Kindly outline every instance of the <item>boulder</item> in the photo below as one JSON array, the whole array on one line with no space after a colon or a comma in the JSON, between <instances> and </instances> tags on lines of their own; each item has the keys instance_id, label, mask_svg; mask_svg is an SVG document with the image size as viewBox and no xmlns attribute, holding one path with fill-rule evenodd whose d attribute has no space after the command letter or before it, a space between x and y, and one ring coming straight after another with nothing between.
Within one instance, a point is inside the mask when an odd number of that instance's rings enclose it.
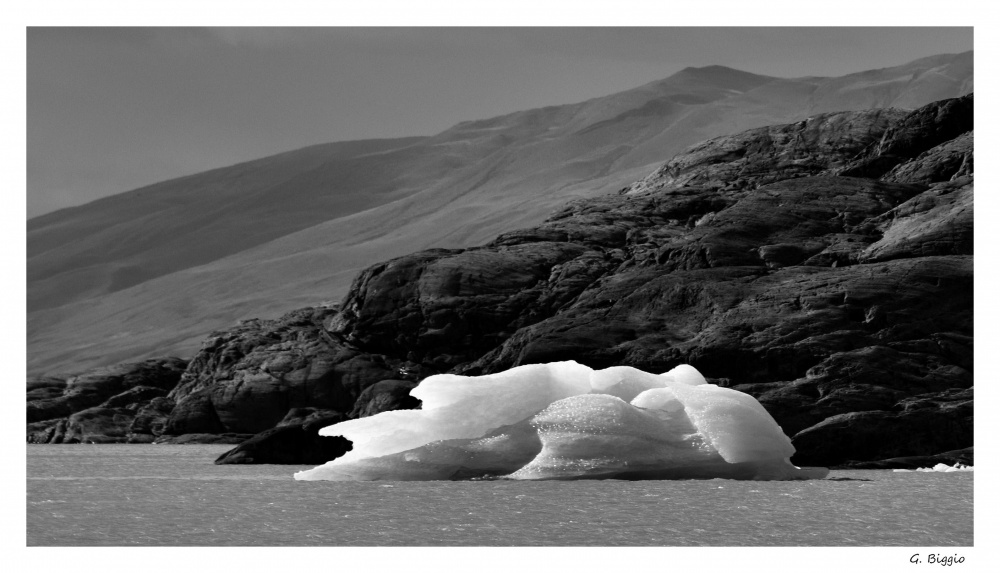
<instances>
[{"instance_id":1,"label":"boulder","mask_svg":"<svg viewBox=\"0 0 1000 573\"><path fill-rule=\"evenodd\" d=\"M318 465L334 459L352 449L351 442L343 437L327 437L319 436L318 429L295 425L272 428L253 436L235 448L226 452L216 459L215 464L313 464Z\"/></svg>"},{"instance_id":2,"label":"boulder","mask_svg":"<svg viewBox=\"0 0 1000 573\"><path fill-rule=\"evenodd\" d=\"M420 400L410 395L410 391L417 386L417 382L405 380L383 380L364 390L356 402L354 408L350 414L350 418L361 418L374 415L386 411L409 409L419 409L421 404Z\"/></svg>"}]
</instances>

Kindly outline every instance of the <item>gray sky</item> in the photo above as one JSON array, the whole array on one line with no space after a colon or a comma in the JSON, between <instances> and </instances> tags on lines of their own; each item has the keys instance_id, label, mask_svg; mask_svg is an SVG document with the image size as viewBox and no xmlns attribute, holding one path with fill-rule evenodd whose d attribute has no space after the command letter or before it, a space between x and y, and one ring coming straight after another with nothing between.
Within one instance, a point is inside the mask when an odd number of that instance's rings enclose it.
<instances>
[{"instance_id":1,"label":"gray sky","mask_svg":"<svg viewBox=\"0 0 1000 573\"><path fill-rule=\"evenodd\" d=\"M27 39L27 217L31 217L163 180L318 143L355 139L435 134L456 123L541 106L575 102L627 89L670 75L687 66L722 65L779 77L830 76L901 64L927 55L962 52L974 48L972 28L915 28L89 28L28 28Z\"/></svg>"}]
</instances>

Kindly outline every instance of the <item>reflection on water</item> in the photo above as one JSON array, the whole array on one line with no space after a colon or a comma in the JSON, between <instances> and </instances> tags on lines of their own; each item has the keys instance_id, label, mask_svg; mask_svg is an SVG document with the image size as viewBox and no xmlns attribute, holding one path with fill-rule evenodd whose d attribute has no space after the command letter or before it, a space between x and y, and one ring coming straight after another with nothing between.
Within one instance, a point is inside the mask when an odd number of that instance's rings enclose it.
<instances>
[{"instance_id":1,"label":"reflection on water","mask_svg":"<svg viewBox=\"0 0 1000 573\"><path fill-rule=\"evenodd\" d=\"M295 482L291 474L309 466L216 466L211 462L230 445L28 445L27 541L31 545L328 545L617 546L621 545L666 546L970 546L973 542L973 473L894 473L890 471L834 471L828 480L793 482L680 481L466 482Z\"/></svg>"}]
</instances>

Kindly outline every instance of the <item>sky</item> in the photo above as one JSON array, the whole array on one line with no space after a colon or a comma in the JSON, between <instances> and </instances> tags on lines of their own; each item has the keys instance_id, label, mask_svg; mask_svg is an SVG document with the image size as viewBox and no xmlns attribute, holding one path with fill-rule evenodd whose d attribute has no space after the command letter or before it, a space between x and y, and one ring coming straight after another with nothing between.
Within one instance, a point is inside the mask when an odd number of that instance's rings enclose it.
<instances>
[{"instance_id":1,"label":"sky","mask_svg":"<svg viewBox=\"0 0 1000 573\"><path fill-rule=\"evenodd\" d=\"M538 28L376 28L354 27L300 28L143 28L27 27L27 218L160 181L319 143L349 140L435 134L460 121L485 118L525 109L576 102L624 90L668 76L688 66L724 65L756 73L783 77L832 76L900 64L929 55L973 50L973 28Z\"/></svg>"}]
</instances>

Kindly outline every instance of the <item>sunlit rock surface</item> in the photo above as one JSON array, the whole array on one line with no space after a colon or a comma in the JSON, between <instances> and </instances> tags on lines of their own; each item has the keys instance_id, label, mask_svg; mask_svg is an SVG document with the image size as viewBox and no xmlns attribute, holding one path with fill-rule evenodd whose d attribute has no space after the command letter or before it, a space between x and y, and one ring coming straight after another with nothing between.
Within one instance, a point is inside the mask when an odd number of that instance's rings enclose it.
<instances>
[{"instance_id":1,"label":"sunlit rock surface","mask_svg":"<svg viewBox=\"0 0 1000 573\"><path fill-rule=\"evenodd\" d=\"M625 366L595 370L572 361L521 366L492 375L474 377L439 375L426 378L411 394L423 403L423 409L385 412L373 416L344 422L319 430L322 436L342 436L354 442L351 452L318 468L294 474L300 480L436 480L505 477L513 479L805 479L826 477L825 468L797 468L788 461L795 451L788 437L755 399L747 394L707 383L696 369L684 364L660 376Z\"/></svg>"}]
</instances>

